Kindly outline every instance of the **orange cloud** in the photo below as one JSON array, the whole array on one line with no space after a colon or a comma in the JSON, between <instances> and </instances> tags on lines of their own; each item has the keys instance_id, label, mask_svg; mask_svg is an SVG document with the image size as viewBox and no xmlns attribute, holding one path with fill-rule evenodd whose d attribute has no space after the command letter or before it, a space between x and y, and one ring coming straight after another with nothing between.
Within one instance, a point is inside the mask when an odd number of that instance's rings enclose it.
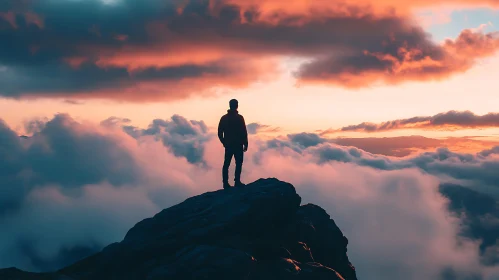
<instances>
[{"instance_id":1,"label":"orange cloud","mask_svg":"<svg viewBox=\"0 0 499 280\"><path fill-rule=\"evenodd\" d=\"M349 12L353 11L352 7L360 7L372 9L377 12L392 13L396 10L398 12L408 12L413 9L435 6L447 5L451 5L458 8L473 7L499 7L499 0L426 0L412 1L390 0L342 0L338 1L326 0L317 0L313 1L303 0L289 0L285 1L277 0L267 0L263 1L257 0L229 0L226 2L242 7L246 10L250 10L256 6L263 15L270 16L278 12L297 14L313 14L314 12L328 10L342 10L345 12ZM212 7L216 7L215 3L220 3L220 1L212 0Z\"/></svg>"},{"instance_id":2,"label":"orange cloud","mask_svg":"<svg viewBox=\"0 0 499 280\"><path fill-rule=\"evenodd\" d=\"M397 84L410 80L416 81L433 80L440 80L456 73L461 73L470 69L478 59L492 55L499 49L499 33L483 33L479 31L464 30L455 40L448 39L442 46L432 45L421 46L417 44L411 44L406 41L400 41L395 37L388 48L396 48L396 51L389 51L373 52L365 50L361 53L339 57L334 56L327 59L318 59L302 66L297 73L300 83L308 83L335 84L349 88L362 88L376 83Z\"/></svg>"},{"instance_id":3,"label":"orange cloud","mask_svg":"<svg viewBox=\"0 0 499 280\"><path fill-rule=\"evenodd\" d=\"M185 44L185 45L178 47L161 46L155 47L145 47L139 48L125 45L121 49L112 52L110 51L97 54L98 57L95 62L99 67L121 67L126 68L132 71L150 67L154 67L158 68L184 65L189 64L201 65L221 60L230 56L230 50L219 49L206 47L201 49L192 45Z\"/></svg>"},{"instance_id":4,"label":"orange cloud","mask_svg":"<svg viewBox=\"0 0 499 280\"><path fill-rule=\"evenodd\" d=\"M387 137L379 138L375 137L363 138L335 138L330 140L334 143L345 146L353 146L371 153L397 157L403 157L420 153L426 151L432 151L440 147L444 147L459 153L477 153L482 151L499 145L499 141L484 139L473 139L465 137L456 137L440 139L429 138L420 136L403 136L399 137Z\"/></svg>"},{"instance_id":5,"label":"orange cloud","mask_svg":"<svg viewBox=\"0 0 499 280\"><path fill-rule=\"evenodd\" d=\"M477 115L469 111L450 111L445 113L441 113L433 116L423 116L389 121L377 124L366 122L360 124L347 126L337 129L330 129L320 132L321 135L331 134L350 131L363 132L369 133L387 131L406 129L442 130L451 131L455 130L468 129L484 128L499 127L499 113L490 113L483 115Z\"/></svg>"},{"instance_id":6,"label":"orange cloud","mask_svg":"<svg viewBox=\"0 0 499 280\"><path fill-rule=\"evenodd\" d=\"M69 96L82 99L107 99L134 102L172 101L187 98L194 95L201 96L214 96L228 88L239 89L246 88L256 81L267 82L276 78L273 74L277 72L277 60L242 60L196 66L182 66L170 68L150 68L139 70L131 69L118 77L114 77L111 81L103 80L103 88L98 87L94 90L86 90L62 92L55 92L47 91L42 95L46 97L58 97ZM68 61L73 67L85 69L88 63L75 59ZM22 97L30 99L38 94L28 92ZM109 66L111 72L121 69ZM193 75L182 74L187 71L193 72ZM168 74L176 71L180 73Z\"/></svg>"},{"instance_id":7,"label":"orange cloud","mask_svg":"<svg viewBox=\"0 0 499 280\"><path fill-rule=\"evenodd\" d=\"M0 39L9 40L10 44L0 45L0 60L10 78L0 82L0 96L16 98L47 96L106 98L137 101L144 100L170 100L213 91L219 88L240 88L277 75L276 61L284 56L308 58L309 62L300 66L296 73L298 83L318 83L353 88L359 88L379 83L394 84L410 81L442 79L469 69L481 58L491 55L497 50L499 40L496 34L465 30L454 40L449 40L440 45L432 41L428 34L416 24L405 10L398 7L387 9L369 2L292 1L284 5L282 1L268 1L203 0L199 1L177 1L164 3L143 1L132 11L133 17L119 12L124 6L114 6L116 13L102 9L100 1L82 2L68 2L58 5L46 2L24 9L17 8L0 16ZM70 18L63 16L76 10L84 12L99 10L103 13ZM17 14L23 14L26 24L20 23Z\"/></svg>"}]
</instances>

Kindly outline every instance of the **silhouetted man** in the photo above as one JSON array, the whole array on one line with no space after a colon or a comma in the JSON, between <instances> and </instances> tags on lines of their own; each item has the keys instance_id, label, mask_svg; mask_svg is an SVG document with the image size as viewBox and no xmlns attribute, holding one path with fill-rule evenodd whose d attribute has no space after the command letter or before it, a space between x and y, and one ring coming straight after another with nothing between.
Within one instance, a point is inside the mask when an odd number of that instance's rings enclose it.
<instances>
[{"instance_id":1,"label":"silhouetted man","mask_svg":"<svg viewBox=\"0 0 499 280\"><path fill-rule=\"evenodd\" d=\"M218 136L225 149L224 163L222 171L223 183L223 188L226 189L231 187L228 181L228 171L233 155L236 163L234 182L235 180L235 186L243 186L240 179L243 161L243 154L247 151L248 145L248 136L245 121L242 115L239 114L237 110L238 106L238 101L235 99L231 99L229 103L230 108L224 116L220 120L218 128Z\"/></svg>"}]
</instances>

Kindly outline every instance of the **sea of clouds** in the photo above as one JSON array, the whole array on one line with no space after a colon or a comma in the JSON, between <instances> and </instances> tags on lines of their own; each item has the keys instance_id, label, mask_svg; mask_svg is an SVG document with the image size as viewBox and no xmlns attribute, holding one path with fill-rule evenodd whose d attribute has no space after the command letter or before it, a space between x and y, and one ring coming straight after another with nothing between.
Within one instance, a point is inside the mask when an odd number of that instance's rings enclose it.
<instances>
[{"instance_id":1,"label":"sea of clouds","mask_svg":"<svg viewBox=\"0 0 499 280\"><path fill-rule=\"evenodd\" d=\"M76 120L68 115L60 114L47 121L34 121L26 125L31 135L22 138L4 123L0 122L0 252L0 268L15 266L30 271L45 271L54 270L99 250L110 243L120 241L135 223L191 196L221 188L221 167L223 159L223 148L216 136L203 121L193 121L177 115L165 120L153 120L148 128L133 127L127 119L111 118L99 124ZM388 280L409 279L499 279L499 269L491 259L498 257L496 246L489 247L485 254L480 248L481 240L462 234L467 219L458 213L449 211L449 200L438 191L441 183L452 183L495 197L499 188L499 147L474 154L459 154L444 148L403 158L396 158L372 154L354 147L339 146L312 134L294 134L268 140L255 133L250 135L249 151L245 155L242 178L247 183L259 178L274 177L293 184L305 203L315 203L326 209L349 240L348 254L357 271L359 279L383 279ZM498 220L489 215L487 222L493 226Z\"/></svg>"}]
</instances>

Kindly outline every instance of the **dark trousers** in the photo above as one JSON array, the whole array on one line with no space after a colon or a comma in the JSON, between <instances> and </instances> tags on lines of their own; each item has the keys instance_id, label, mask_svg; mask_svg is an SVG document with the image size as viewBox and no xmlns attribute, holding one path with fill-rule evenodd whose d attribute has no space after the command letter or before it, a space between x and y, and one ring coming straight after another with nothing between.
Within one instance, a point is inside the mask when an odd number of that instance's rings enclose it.
<instances>
[{"instance_id":1,"label":"dark trousers","mask_svg":"<svg viewBox=\"0 0 499 280\"><path fill-rule=\"evenodd\" d=\"M239 183L241 174L243 161L243 156L244 154L242 144L241 146L237 145L238 146L229 146L225 148L225 152L224 161L222 172L223 181L224 183L228 183L228 173L230 164L233 156L234 156L236 164L234 181Z\"/></svg>"}]
</instances>

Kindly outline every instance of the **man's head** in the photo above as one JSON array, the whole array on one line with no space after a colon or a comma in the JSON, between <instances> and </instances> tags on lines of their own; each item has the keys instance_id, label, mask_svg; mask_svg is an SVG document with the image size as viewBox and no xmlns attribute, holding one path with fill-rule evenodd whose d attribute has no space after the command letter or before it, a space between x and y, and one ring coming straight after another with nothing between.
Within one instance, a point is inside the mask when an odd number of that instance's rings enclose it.
<instances>
[{"instance_id":1,"label":"man's head","mask_svg":"<svg viewBox=\"0 0 499 280\"><path fill-rule=\"evenodd\" d=\"M231 110L236 110L238 107L238 101L235 99L231 99L229 102L229 106Z\"/></svg>"}]
</instances>

